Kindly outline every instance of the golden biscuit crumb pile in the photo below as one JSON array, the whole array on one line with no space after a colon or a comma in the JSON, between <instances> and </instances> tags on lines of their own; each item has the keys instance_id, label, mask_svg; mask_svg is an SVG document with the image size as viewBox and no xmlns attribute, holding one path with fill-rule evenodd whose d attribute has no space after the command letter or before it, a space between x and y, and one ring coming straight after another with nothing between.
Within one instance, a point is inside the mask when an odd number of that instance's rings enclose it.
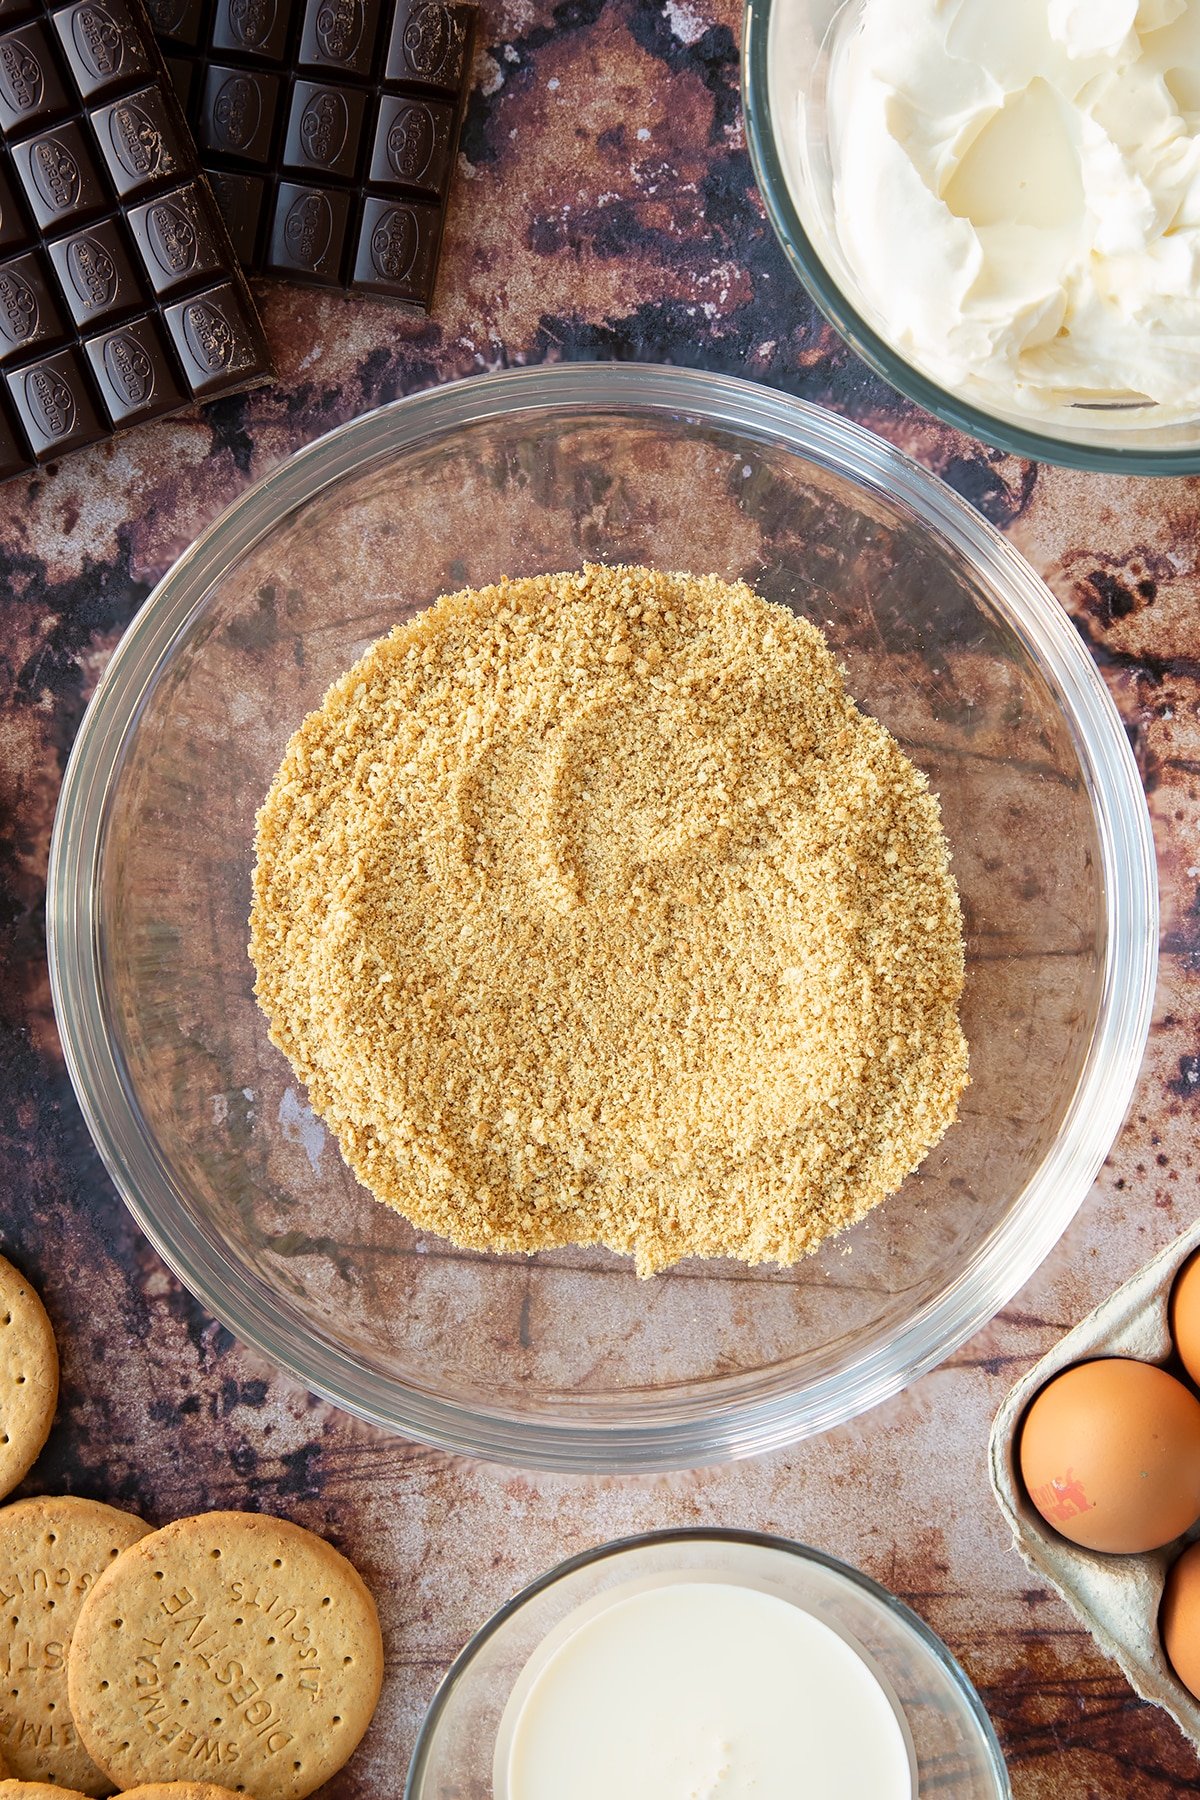
<instances>
[{"instance_id":1,"label":"golden biscuit crumb pile","mask_svg":"<svg viewBox=\"0 0 1200 1800\"><path fill-rule=\"evenodd\" d=\"M851 703L822 633L740 584L640 568L591 567L449 595L369 650L295 734L259 816L250 950L273 1041L287 1054L358 1178L417 1225L471 1248L518 1252L597 1243L634 1256L643 1275L691 1255L792 1263L892 1193L952 1122L968 1068L957 1012L963 977L962 921L935 797L890 735Z\"/></svg>"}]
</instances>

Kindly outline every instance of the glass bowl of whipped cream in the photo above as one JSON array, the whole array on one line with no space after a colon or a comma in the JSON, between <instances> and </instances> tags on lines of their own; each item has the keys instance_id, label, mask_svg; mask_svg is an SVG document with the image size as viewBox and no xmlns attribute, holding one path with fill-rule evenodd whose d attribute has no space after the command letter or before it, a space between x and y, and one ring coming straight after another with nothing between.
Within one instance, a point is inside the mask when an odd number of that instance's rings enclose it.
<instances>
[{"instance_id":1,"label":"glass bowl of whipped cream","mask_svg":"<svg viewBox=\"0 0 1200 1800\"><path fill-rule=\"evenodd\" d=\"M894 386L947 422L1015 453L1087 468L1174 474L1200 471L1200 5L1189 0L871 0L748 0L743 57L743 81L752 158L767 209L791 263L822 310L859 353Z\"/></svg>"},{"instance_id":2,"label":"glass bowl of whipped cream","mask_svg":"<svg viewBox=\"0 0 1200 1800\"><path fill-rule=\"evenodd\" d=\"M804 1545L755 1533L702 1528L652 1533L611 1543L572 1558L527 1587L483 1625L452 1666L426 1714L409 1771L404 1800L452 1800L486 1795L498 1800L662 1800L665 1795L810 1793L831 1800L913 1800L934 1790L945 1800L1010 1800L1011 1791L996 1734L972 1685L947 1648L910 1609L857 1570Z\"/></svg>"}]
</instances>

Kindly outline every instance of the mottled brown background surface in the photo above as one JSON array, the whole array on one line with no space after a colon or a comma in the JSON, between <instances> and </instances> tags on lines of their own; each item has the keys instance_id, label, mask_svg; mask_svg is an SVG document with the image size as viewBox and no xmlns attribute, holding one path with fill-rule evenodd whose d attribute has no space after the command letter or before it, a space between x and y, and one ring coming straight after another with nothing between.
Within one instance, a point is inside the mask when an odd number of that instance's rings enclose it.
<instances>
[{"instance_id":1,"label":"mottled brown background surface","mask_svg":"<svg viewBox=\"0 0 1200 1800\"><path fill-rule=\"evenodd\" d=\"M622 1532L693 1521L756 1527L802 1537L857 1564L911 1602L962 1658L1000 1730L1019 1800L1180 1794L1196 1788L1200 1764L1167 1718L1138 1702L1059 1602L1034 1584L1007 1543L984 1474L988 1422L1013 1376L1195 1214L1200 1092L1200 580L1196 482L1105 479L1031 467L954 436L904 405L832 338L791 280L755 199L736 92L738 19L731 0L491 1L436 316L426 321L281 286L262 290L266 322L282 371L277 389L142 432L0 495L0 1229L4 1246L39 1282L61 1335L65 1375L60 1423L31 1481L133 1504L153 1519L215 1505L275 1507L332 1536L359 1562L381 1599L389 1652L384 1702L366 1746L328 1794L390 1800L399 1793L416 1724L438 1678L467 1635L519 1585L565 1554ZM850 413L924 459L1001 526L1051 583L1095 654L1123 714L1150 792L1163 877L1163 965L1155 1028L1133 1109L1109 1168L1056 1254L990 1329L894 1403L793 1453L726 1470L640 1481L531 1480L382 1439L311 1399L242 1350L182 1292L134 1230L91 1149L66 1077L51 1014L43 950L43 884L56 789L82 710L125 623L175 555L235 495L292 449L364 408L436 381L506 364L574 356L679 360L749 375Z\"/></svg>"}]
</instances>

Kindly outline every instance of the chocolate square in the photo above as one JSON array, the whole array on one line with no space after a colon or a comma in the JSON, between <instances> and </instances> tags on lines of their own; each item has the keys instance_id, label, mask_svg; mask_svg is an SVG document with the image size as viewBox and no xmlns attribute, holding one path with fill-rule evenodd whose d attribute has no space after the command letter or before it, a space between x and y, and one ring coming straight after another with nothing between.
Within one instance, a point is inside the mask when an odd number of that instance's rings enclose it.
<instances>
[{"instance_id":1,"label":"chocolate square","mask_svg":"<svg viewBox=\"0 0 1200 1800\"><path fill-rule=\"evenodd\" d=\"M214 169L209 171L209 182L236 254L243 264L254 265L257 259L257 248L268 188L261 176Z\"/></svg>"},{"instance_id":2,"label":"chocolate square","mask_svg":"<svg viewBox=\"0 0 1200 1800\"><path fill-rule=\"evenodd\" d=\"M223 264L220 239L209 198L196 183L191 183L131 210L128 221L142 262L156 295L173 294L190 283L221 274Z\"/></svg>"},{"instance_id":3,"label":"chocolate square","mask_svg":"<svg viewBox=\"0 0 1200 1800\"><path fill-rule=\"evenodd\" d=\"M467 47L471 35L469 17L464 8L444 0L396 0L385 68L386 79L414 85L453 98L463 83Z\"/></svg>"},{"instance_id":4,"label":"chocolate square","mask_svg":"<svg viewBox=\"0 0 1200 1800\"><path fill-rule=\"evenodd\" d=\"M46 462L109 435L98 413L80 354L75 348L69 348L24 368L9 371L5 378L25 436L37 461Z\"/></svg>"},{"instance_id":5,"label":"chocolate square","mask_svg":"<svg viewBox=\"0 0 1200 1800\"><path fill-rule=\"evenodd\" d=\"M441 208L417 201L399 202L371 197L366 202L359 232L352 274L354 287L423 307L428 305L436 272L442 221Z\"/></svg>"},{"instance_id":6,"label":"chocolate square","mask_svg":"<svg viewBox=\"0 0 1200 1800\"><path fill-rule=\"evenodd\" d=\"M447 104L410 95L401 96L385 95L380 105L368 178L374 184L392 185L401 183L440 198L448 193L452 171L452 150L455 134L455 109Z\"/></svg>"},{"instance_id":7,"label":"chocolate square","mask_svg":"<svg viewBox=\"0 0 1200 1800\"><path fill-rule=\"evenodd\" d=\"M108 218L49 245L49 251L66 308L77 327L88 328L144 304L136 270L119 222Z\"/></svg>"},{"instance_id":8,"label":"chocolate square","mask_svg":"<svg viewBox=\"0 0 1200 1800\"><path fill-rule=\"evenodd\" d=\"M0 128L8 132L33 123L51 123L69 110L69 99L49 34L42 23L31 23L0 35Z\"/></svg>"},{"instance_id":9,"label":"chocolate square","mask_svg":"<svg viewBox=\"0 0 1200 1800\"><path fill-rule=\"evenodd\" d=\"M277 62L282 58L286 47L291 0L216 0L210 40L214 49Z\"/></svg>"},{"instance_id":10,"label":"chocolate square","mask_svg":"<svg viewBox=\"0 0 1200 1800\"><path fill-rule=\"evenodd\" d=\"M106 411L114 427L121 427L178 409L184 403L173 361L158 322L149 315L131 320L85 343L85 350Z\"/></svg>"},{"instance_id":11,"label":"chocolate square","mask_svg":"<svg viewBox=\"0 0 1200 1800\"><path fill-rule=\"evenodd\" d=\"M266 251L264 269L277 274L302 274L306 280L340 287L341 271L350 223L351 195L339 189L302 186L285 182L277 190L272 228Z\"/></svg>"},{"instance_id":12,"label":"chocolate square","mask_svg":"<svg viewBox=\"0 0 1200 1800\"><path fill-rule=\"evenodd\" d=\"M261 365L261 328L235 284L225 283L168 308L165 315L168 332L193 394L202 399L210 393L227 391L236 377L252 375Z\"/></svg>"},{"instance_id":13,"label":"chocolate square","mask_svg":"<svg viewBox=\"0 0 1200 1800\"><path fill-rule=\"evenodd\" d=\"M290 113L283 158L283 168L303 174L324 173L352 181L357 168L366 104L365 94L345 84L298 81L292 90Z\"/></svg>"},{"instance_id":14,"label":"chocolate square","mask_svg":"<svg viewBox=\"0 0 1200 1800\"><path fill-rule=\"evenodd\" d=\"M180 178L189 172L190 157L181 125L167 107L161 90L149 86L97 110L90 115L113 188L123 200Z\"/></svg>"},{"instance_id":15,"label":"chocolate square","mask_svg":"<svg viewBox=\"0 0 1200 1800\"><path fill-rule=\"evenodd\" d=\"M78 123L71 121L36 137L15 144L11 152L22 182L25 198L41 230L71 226L104 210L108 202L91 150Z\"/></svg>"},{"instance_id":16,"label":"chocolate square","mask_svg":"<svg viewBox=\"0 0 1200 1800\"><path fill-rule=\"evenodd\" d=\"M270 159L275 118L280 96L280 78L271 73L212 64L207 72L201 113L197 125L197 140L203 149L244 162L265 165Z\"/></svg>"},{"instance_id":17,"label":"chocolate square","mask_svg":"<svg viewBox=\"0 0 1200 1800\"><path fill-rule=\"evenodd\" d=\"M67 335L52 283L38 256L30 253L0 265L0 363L27 355L39 348L49 349L62 342Z\"/></svg>"},{"instance_id":18,"label":"chocolate square","mask_svg":"<svg viewBox=\"0 0 1200 1800\"><path fill-rule=\"evenodd\" d=\"M126 83L149 78L155 69L145 38L124 0L83 0L55 14L53 21L80 95L88 101Z\"/></svg>"},{"instance_id":19,"label":"chocolate square","mask_svg":"<svg viewBox=\"0 0 1200 1800\"><path fill-rule=\"evenodd\" d=\"M306 0L297 63L301 69L339 70L348 74L369 77L374 74L374 55L382 8L381 0Z\"/></svg>"}]
</instances>

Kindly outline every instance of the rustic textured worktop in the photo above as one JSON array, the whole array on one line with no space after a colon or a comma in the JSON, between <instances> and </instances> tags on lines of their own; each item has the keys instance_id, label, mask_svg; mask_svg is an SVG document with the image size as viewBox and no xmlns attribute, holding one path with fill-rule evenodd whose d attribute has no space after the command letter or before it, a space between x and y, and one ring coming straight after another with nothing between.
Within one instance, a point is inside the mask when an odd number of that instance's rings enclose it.
<instances>
[{"instance_id":1,"label":"rustic textured worktop","mask_svg":"<svg viewBox=\"0 0 1200 1800\"><path fill-rule=\"evenodd\" d=\"M261 290L267 328L282 371L277 389L155 427L0 494L0 1242L39 1282L61 1336L65 1374L60 1423L31 1481L136 1505L153 1519L210 1506L264 1505L333 1535L362 1566L381 1599L389 1654L384 1702L368 1741L328 1795L395 1800L418 1719L443 1669L468 1634L516 1587L567 1553L630 1530L694 1522L755 1527L801 1537L857 1564L912 1603L959 1655L980 1688L1009 1755L1017 1800L1180 1795L1200 1782L1200 1763L1163 1714L1139 1704L1061 1604L1036 1585L1009 1547L985 1479L987 1424L1014 1374L1197 1212L1196 1125L1200 1112L1200 483L1106 479L1032 467L956 437L898 401L820 323L790 277L755 200L737 96L737 17L731 0L564 0L557 8L515 0L488 12L436 315L428 321L282 286ZM133 1228L90 1147L56 1043L44 958L41 902L57 784L84 706L125 623L168 563L223 505L290 450L360 410L416 388L500 365L572 356L680 360L749 375L848 412L924 459L1001 526L1051 583L1098 659L1129 729L1151 798L1163 880L1163 965L1155 1027L1133 1109L1108 1170L1052 1259L989 1330L892 1404L793 1453L725 1470L643 1481L536 1479L474 1466L380 1437L311 1399L240 1348L182 1292Z\"/></svg>"}]
</instances>

